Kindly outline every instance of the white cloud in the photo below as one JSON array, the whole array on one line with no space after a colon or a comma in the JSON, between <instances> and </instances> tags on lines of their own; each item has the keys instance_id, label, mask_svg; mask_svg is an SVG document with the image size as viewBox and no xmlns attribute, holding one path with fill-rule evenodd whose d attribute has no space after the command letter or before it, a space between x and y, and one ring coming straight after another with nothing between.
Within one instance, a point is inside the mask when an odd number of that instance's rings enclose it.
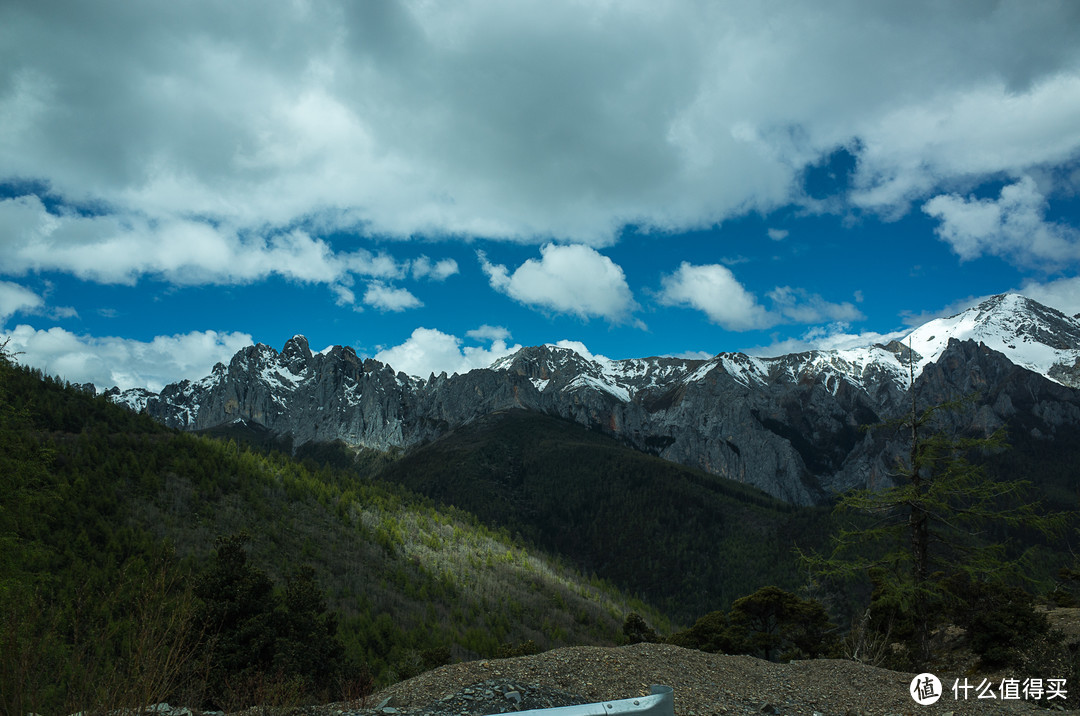
<instances>
[{"instance_id":1,"label":"white cloud","mask_svg":"<svg viewBox=\"0 0 1080 716\"><path fill-rule=\"evenodd\" d=\"M28 325L21 324L4 336L10 339L9 349L19 352L18 361L75 383L91 382L103 390L115 385L123 389L142 387L158 392L167 384L183 379L197 379L208 375L216 362L228 362L239 349L252 344L252 337L246 333L205 331L169 336L158 336L147 342L115 337L97 337L75 334L57 327L39 331Z\"/></svg>"},{"instance_id":2,"label":"white cloud","mask_svg":"<svg viewBox=\"0 0 1080 716\"><path fill-rule=\"evenodd\" d=\"M19 285L10 282L0 281L0 328L4 325L8 319L16 313L29 310L33 311L39 309L44 303L43 299L35 293Z\"/></svg>"},{"instance_id":3,"label":"white cloud","mask_svg":"<svg viewBox=\"0 0 1080 716\"><path fill-rule=\"evenodd\" d=\"M86 216L74 212L50 213L36 195L0 200L0 226L11 232L0 246L0 257L7 272L18 274L34 271L62 271L96 282L132 284L143 275L158 276L177 284L224 284L247 283L275 275L302 282L329 283L344 281L352 274L381 277L401 276L403 269L385 254L375 255L362 249L351 253L335 253L327 242L298 229L264 238L258 235L242 236L235 228L189 219L154 221L142 217Z\"/></svg>"},{"instance_id":4,"label":"white cloud","mask_svg":"<svg viewBox=\"0 0 1080 716\"><path fill-rule=\"evenodd\" d=\"M1043 304L1057 309L1071 316L1080 315L1080 277L1074 276L1055 280L1047 283L1027 282L1020 288L1013 291L1019 293Z\"/></svg>"},{"instance_id":5,"label":"white cloud","mask_svg":"<svg viewBox=\"0 0 1080 716\"><path fill-rule=\"evenodd\" d=\"M122 261L117 270L85 251L86 275L126 281L138 272L189 272L190 280L222 280L232 273L212 260L242 255L237 275L260 275L265 255L291 257L319 276L325 268L318 244L290 238L287 229L312 220L324 228L400 237L428 235L611 244L626 223L662 231L710 226L731 216L770 209L801 198L801 172L841 146L856 154L853 202L876 211L896 212L954 180L1062 165L1080 153L1080 7L1071 2L929 3L913 13L902 3L796 2L779 13L770 4L671 2L580 3L575 0L443 3L256 2L176 3L148 12L141 4L101 3L90 12L78 1L51 3L7 2L0 10L0 179L38 179L65 202L97 207L101 212L66 228L116 258L129 248L140 261ZM205 261L152 249L164 236L195 242ZM35 236L26 260L48 262L45 237ZM0 225L7 235L18 218L5 214ZM65 267L72 267L77 251L67 246Z\"/></svg>"},{"instance_id":6,"label":"white cloud","mask_svg":"<svg viewBox=\"0 0 1080 716\"><path fill-rule=\"evenodd\" d=\"M610 259L590 247L582 245L558 245L549 243L541 246L541 260L529 259L511 273L505 266L490 263L483 252L478 252L478 257L492 288L530 307L573 315L585 320L591 317L601 317L614 322L625 320L636 306L622 269Z\"/></svg>"},{"instance_id":7,"label":"white cloud","mask_svg":"<svg viewBox=\"0 0 1080 716\"><path fill-rule=\"evenodd\" d=\"M695 350L687 350L679 353L669 354L665 357L688 360L708 360L715 356L707 351Z\"/></svg>"},{"instance_id":8,"label":"white cloud","mask_svg":"<svg viewBox=\"0 0 1080 716\"><path fill-rule=\"evenodd\" d=\"M731 331L742 331L768 328L781 323L804 324L859 320L865 317L852 303L834 304L804 290L785 286L775 288L766 294L772 303L771 310L764 308L753 294L744 287L727 267L719 264L697 265L682 262L674 274L662 276L662 289L656 298L663 305L690 307L705 313L711 322Z\"/></svg>"},{"instance_id":9,"label":"white cloud","mask_svg":"<svg viewBox=\"0 0 1080 716\"><path fill-rule=\"evenodd\" d=\"M450 276L459 273L459 268L457 262L453 259L443 259L433 264L427 256L421 256L412 261L411 270L413 277L418 279L425 278L436 281L443 281Z\"/></svg>"},{"instance_id":10,"label":"white cloud","mask_svg":"<svg viewBox=\"0 0 1080 716\"><path fill-rule=\"evenodd\" d=\"M485 324L477 328L466 332L466 336L475 340L482 341L489 341L506 340L510 338L511 334L509 330L500 326L492 326Z\"/></svg>"},{"instance_id":11,"label":"white cloud","mask_svg":"<svg viewBox=\"0 0 1080 716\"><path fill-rule=\"evenodd\" d=\"M789 236L789 231L784 229L768 228L767 233L768 237L774 241L781 241Z\"/></svg>"},{"instance_id":12,"label":"white cloud","mask_svg":"<svg viewBox=\"0 0 1080 716\"><path fill-rule=\"evenodd\" d=\"M1015 183L1003 187L997 200L964 198L954 194L937 196L924 204L923 211L941 222L935 231L965 261L987 254L1011 258L1022 264L1050 266L1069 264L1080 260L1080 229L1066 224L1050 222L1045 219L1046 200L1031 177L1025 176Z\"/></svg>"},{"instance_id":13,"label":"white cloud","mask_svg":"<svg viewBox=\"0 0 1080 716\"><path fill-rule=\"evenodd\" d=\"M426 378L431 374L438 375L444 371L449 375L456 373L464 374L473 369L487 367L497 359L520 350L520 345L508 346L504 338L493 338L489 346L463 346L460 338L437 330L420 327L414 330L408 339L402 344L378 351L373 358L409 375ZM489 327L483 327L478 330L490 335Z\"/></svg>"},{"instance_id":14,"label":"white cloud","mask_svg":"<svg viewBox=\"0 0 1080 716\"><path fill-rule=\"evenodd\" d=\"M773 305L773 312L779 314L784 322L798 324L810 324L828 322L844 322L860 320L866 317L855 306L848 302L837 304L825 301L821 296L807 292L806 290L784 286L775 288L767 294Z\"/></svg>"},{"instance_id":15,"label":"white cloud","mask_svg":"<svg viewBox=\"0 0 1080 716\"><path fill-rule=\"evenodd\" d=\"M849 325L841 322L824 326L815 326L809 329L801 336L775 341L769 345L745 349L746 354L764 357L770 357L815 350L840 350L866 347L876 344L886 344L893 340L900 340L909 333L910 329L886 333L873 332L853 333L848 332Z\"/></svg>"},{"instance_id":16,"label":"white cloud","mask_svg":"<svg viewBox=\"0 0 1080 716\"><path fill-rule=\"evenodd\" d=\"M349 287L339 284L335 284L330 287L336 298L336 305L341 306L353 305L355 302L355 294Z\"/></svg>"},{"instance_id":17,"label":"white cloud","mask_svg":"<svg viewBox=\"0 0 1080 716\"><path fill-rule=\"evenodd\" d=\"M941 183L992 177L1001 173L1020 175L1042 167L1069 164L1080 149L1080 127L1074 119L1080 112L1080 67L1074 57L1069 64L1015 86L993 75L951 86L928 88L933 94L918 100L888 108L876 118L866 117L866 123L856 130L860 143L853 201L856 205L897 215L906 210L909 202L926 195Z\"/></svg>"},{"instance_id":18,"label":"white cloud","mask_svg":"<svg viewBox=\"0 0 1080 716\"><path fill-rule=\"evenodd\" d=\"M741 331L771 327L777 322L776 317L769 314L757 301L753 294L745 289L728 268L718 264L694 265L684 261L673 274L662 277L663 288L657 299L665 305L690 307L705 313L710 321L728 330Z\"/></svg>"},{"instance_id":19,"label":"white cloud","mask_svg":"<svg viewBox=\"0 0 1080 716\"><path fill-rule=\"evenodd\" d=\"M382 311L400 312L408 309L420 307L424 304L414 295L406 289L388 286L380 281L372 281L368 286L363 298L363 302Z\"/></svg>"}]
</instances>

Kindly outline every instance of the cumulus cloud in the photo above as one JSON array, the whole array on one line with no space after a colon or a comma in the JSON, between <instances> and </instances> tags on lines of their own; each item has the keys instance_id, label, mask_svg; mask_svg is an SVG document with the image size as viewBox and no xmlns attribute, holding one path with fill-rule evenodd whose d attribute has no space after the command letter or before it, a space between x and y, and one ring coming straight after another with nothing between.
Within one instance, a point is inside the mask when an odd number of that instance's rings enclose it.
<instances>
[{"instance_id":1,"label":"cumulus cloud","mask_svg":"<svg viewBox=\"0 0 1080 716\"><path fill-rule=\"evenodd\" d=\"M355 304L355 293L347 286L339 284L335 284L331 286L331 290L336 297L336 305L341 306L347 306Z\"/></svg>"},{"instance_id":2,"label":"cumulus cloud","mask_svg":"<svg viewBox=\"0 0 1080 716\"><path fill-rule=\"evenodd\" d=\"M559 245L550 243L541 247L541 258L528 260L512 272L506 266L491 264L483 252L478 252L478 258L492 288L528 306L557 313L574 315L584 320L593 317L601 317L614 322L625 320L636 307L622 268L593 248L579 244Z\"/></svg>"},{"instance_id":3,"label":"cumulus cloud","mask_svg":"<svg viewBox=\"0 0 1080 716\"><path fill-rule=\"evenodd\" d=\"M770 327L776 323L776 317L769 314L757 301L754 295L745 289L728 268L720 264L694 265L684 261L675 272L662 278L662 290L657 298L663 305L682 306L696 309L706 314L710 321L728 330L741 331Z\"/></svg>"},{"instance_id":4,"label":"cumulus cloud","mask_svg":"<svg viewBox=\"0 0 1080 716\"><path fill-rule=\"evenodd\" d=\"M923 205L923 212L941 221L935 232L965 261L987 254L1008 257L1026 265L1058 266L1073 263L1080 259L1080 230L1070 225L1048 221L1045 217L1047 201L1032 178L1027 175L1015 183L1003 187L997 199L964 198L954 194L938 195Z\"/></svg>"},{"instance_id":5,"label":"cumulus cloud","mask_svg":"<svg viewBox=\"0 0 1080 716\"><path fill-rule=\"evenodd\" d=\"M851 202L874 211L898 212L950 180L1060 165L1080 152L1080 6L1074 3L927 3L912 13L904 3L803 2L783 10L759 3L529 1L520 3L253 3L96 4L11 1L0 7L0 179L38 180L65 203L97 208L66 230L83 232L84 242L114 249L136 245L140 262L124 263L119 275L189 268L194 276L223 276L224 269L151 249L164 235L205 245L206 258L274 253L310 260L315 273L323 272L320 246L286 232L301 223L388 236L434 235L544 241L551 237L598 246L613 243L626 223L663 231L704 227L750 211L764 211L802 198L802 171L843 146L856 156ZM87 254L90 274L117 280L106 264ZM25 259L46 261L38 236ZM18 219L5 215L0 225L8 233Z\"/></svg>"},{"instance_id":6,"label":"cumulus cloud","mask_svg":"<svg viewBox=\"0 0 1080 716\"><path fill-rule=\"evenodd\" d=\"M774 241L781 241L789 235L789 231L784 229L769 228L767 231L767 234L770 239Z\"/></svg>"},{"instance_id":7,"label":"cumulus cloud","mask_svg":"<svg viewBox=\"0 0 1080 716\"><path fill-rule=\"evenodd\" d=\"M861 320L866 317L853 304L846 302L837 304L826 301L819 295L811 294L805 290L785 286L775 288L767 294L773 305L773 312L782 317L783 322L795 324L811 324L827 322L845 322Z\"/></svg>"},{"instance_id":8,"label":"cumulus cloud","mask_svg":"<svg viewBox=\"0 0 1080 716\"><path fill-rule=\"evenodd\" d=\"M863 319L863 314L850 303L834 304L804 290L788 287L776 287L766 295L772 302L771 310L761 305L754 294L746 289L726 266L718 264L698 265L682 262L674 273L662 277L662 288L657 297L660 304L693 308L706 314L710 321L728 330L743 331L768 328L781 323L804 324Z\"/></svg>"},{"instance_id":9,"label":"cumulus cloud","mask_svg":"<svg viewBox=\"0 0 1080 716\"><path fill-rule=\"evenodd\" d=\"M420 307L424 304L407 289L389 286L379 281L373 281L368 285L363 298L364 304L374 307L381 311L400 312L408 309Z\"/></svg>"},{"instance_id":10,"label":"cumulus cloud","mask_svg":"<svg viewBox=\"0 0 1080 716\"><path fill-rule=\"evenodd\" d=\"M669 355L668 357L690 360L709 360L714 355L706 351L696 350L689 350L678 353Z\"/></svg>"},{"instance_id":11,"label":"cumulus cloud","mask_svg":"<svg viewBox=\"0 0 1080 716\"><path fill-rule=\"evenodd\" d=\"M505 330L499 331L488 325L466 334L475 340L490 339L490 346L464 346L460 338L435 329L417 327L403 344L380 350L373 358L409 375L425 378L432 374L438 375L444 371L449 375L456 373L464 374L473 369L488 367L493 361L522 349L520 345L509 346L506 341L510 336ZM493 337L496 332L500 332L500 337Z\"/></svg>"},{"instance_id":12,"label":"cumulus cloud","mask_svg":"<svg viewBox=\"0 0 1080 716\"><path fill-rule=\"evenodd\" d=\"M932 97L889 108L857 129L860 145L852 203L893 216L904 213L912 200L928 195L941 182L989 178L1001 173L1020 175L1042 167L1071 163L1080 147L1080 127L1067 117L1080 114L1080 67L1075 59L1049 75L1035 74L1017 85L992 76L950 87L928 87Z\"/></svg>"},{"instance_id":13,"label":"cumulus cloud","mask_svg":"<svg viewBox=\"0 0 1080 716\"><path fill-rule=\"evenodd\" d=\"M425 278L436 281L443 281L450 276L459 273L459 268L457 262L453 259L443 259L434 263L426 256L422 256L412 261L411 270L413 277L418 279Z\"/></svg>"},{"instance_id":14,"label":"cumulus cloud","mask_svg":"<svg viewBox=\"0 0 1080 716\"><path fill-rule=\"evenodd\" d=\"M22 354L17 356L20 362L75 383L92 383L102 390L116 385L122 389L144 387L157 392L167 384L183 379L197 379L208 375L216 362L228 362L238 350L253 343L250 334L235 332L200 331L169 336L158 336L147 342L124 338L78 335L58 327L40 331L28 325L21 324L4 336L10 340L9 349Z\"/></svg>"},{"instance_id":15,"label":"cumulus cloud","mask_svg":"<svg viewBox=\"0 0 1080 716\"><path fill-rule=\"evenodd\" d=\"M0 281L0 328L4 325L8 319L16 313L28 310L32 311L40 308L44 302L40 296L20 285L9 282Z\"/></svg>"},{"instance_id":16,"label":"cumulus cloud","mask_svg":"<svg viewBox=\"0 0 1080 716\"><path fill-rule=\"evenodd\" d=\"M478 341L491 341L506 340L510 338L511 334L508 329L500 326L492 326L485 324L477 328L466 332L466 336Z\"/></svg>"}]
</instances>

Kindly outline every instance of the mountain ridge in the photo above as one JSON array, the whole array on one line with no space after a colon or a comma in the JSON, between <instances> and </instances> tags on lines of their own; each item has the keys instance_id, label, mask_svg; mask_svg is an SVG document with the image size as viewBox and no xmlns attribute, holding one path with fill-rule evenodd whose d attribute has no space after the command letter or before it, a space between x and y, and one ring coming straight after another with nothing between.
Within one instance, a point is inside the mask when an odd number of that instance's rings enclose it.
<instances>
[{"instance_id":1,"label":"mountain ridge","mask_svg":"<svg viewBox=\"0 0 1080 716\"><path fill-rule=\"evenodd\" d=\"M158 393L109 391L109 396L172 427L200 431L243 419L300 444L341 440L349 446L383 450L409 448L429 442L453 427L498 410L523 409L560 417L605 431L639 450L752 485L793 504L818 504L839 490L888 480L879 444L859 428L897 417L909 407L908 391L927 383L928 370L957 352L967 357L948 364L962 375L964 361L976 361L976 353L956 346L981 345L998 357L977 359L1016 366L1065 391L1037 388L1050 402L1080 405L1080 321L1021 296L1003 293L949 318L927 322L900 341L853 349L802 352L770 358L723 352L707 360L660 357L612 360L553 345L528 347L464 374L413 377L338 345L314 354L302 334L288 340L280 353L263 344L246 347L202 379L171 384ZM981 417L983 425L998 427L1008 419L1009 407L1003 403ZM1071 407L1044 407L1042 415L1056 415L1071 424ZM965 383L960 374L937 381L958 388ZM1052 419L1040 428L1044 434L1053 434ZM987 372L1004 377L1004 369L994 368Z\"/></svg>"}]
</instances>

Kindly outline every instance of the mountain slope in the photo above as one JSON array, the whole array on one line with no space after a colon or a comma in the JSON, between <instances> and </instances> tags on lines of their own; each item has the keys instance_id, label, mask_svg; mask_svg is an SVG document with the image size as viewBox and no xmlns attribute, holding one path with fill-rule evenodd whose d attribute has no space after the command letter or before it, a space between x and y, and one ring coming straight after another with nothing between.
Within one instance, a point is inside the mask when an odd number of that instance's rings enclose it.
<instances>
[{"instance_id":1,"label":"mountain slope","mask_svg":"<svg viewBox=\"0 0 1080 716\"><path fill-rule=\"evenodd\" d=\"M139 628L131 601L148 566L164 562L175 575L174 584L189 585L209 558L216 536L245 531L252 535L251 559L279 583L302 564L310 565L331 606L341 614L340 634L354 663L366 664L383 683L415 673L426 650L446 649L458 656L495 656L504 644L532 641L540 648L568 644L610 644L619 639L622 621L631 609L645 614L658 628L669 628L659 612L526 547L461 510L443 509L397 485L361 479L352 471L310 470L283 455L258 453L237 444L176 432L100 399L0 361L0 606L9 617L0 626L0 694L14 695L31 680L41 676L42 699L61 699L75 687L112 673L123 641ZM42 710L61 711L61 700Z\"/></svg>"},{"instance_id":2,"label":"mountain slope","mask_svg":"<svg viewBox=\"0 0 1080 716\"><path fill-rule=\"evenodd\" d=\"M380 478L400 483L443 504L451 504L477 515L484 522L514 531L543 550L558 553L587 573L593 573L629 592L640 594L677 620L689 622L769 583L795 590L800 580L792 551L794 543L807 549L823 547L822 536L828 533L826 512L795 509L756 489L638 452L603 434L568 421L522 410L494 413L452 430L438 440L414 450L379 473Z\"/></svg>"},{"instance_id":3,"label":"mountain slope","mask_svg":"<svg viewBox=\"0 0 1080 716\"><path fill-rule=\"evenodd\" d=\"M881 479L866 451L876 444L860 428L899 416L910 406L911 368L918 380L940 363L954 341L981 341L1011 364L1075 393L1080 371L1080 321L1019 296L997 296L952 318L935 320L912 332L906 341L842 351L814 351L771 358L722 353L707 361L655 358L611 361L555 346L526 347L486 368L451 376L410 377L374 360L362 360L349 348L336 347L313 354L302 335L289 340L281 353L261 344L240 350L227 365L218 364L207 378L167 386L158 396L144 393L111 394L169 426L202 431L238 421L264 427L271 435L288 438L292 445L339 441L348 446L379 450L406 449L434 440L449 430L495 411L522 409L571 420L604 431L636 449L759 488L789 503L806 505L824 502L836 491ZM1074 423L1066 409L1044 423L1044 436ZM954 361L948 367L959 375L945 381L960 386L965 368Z\"/></svg>"}]
</instances>

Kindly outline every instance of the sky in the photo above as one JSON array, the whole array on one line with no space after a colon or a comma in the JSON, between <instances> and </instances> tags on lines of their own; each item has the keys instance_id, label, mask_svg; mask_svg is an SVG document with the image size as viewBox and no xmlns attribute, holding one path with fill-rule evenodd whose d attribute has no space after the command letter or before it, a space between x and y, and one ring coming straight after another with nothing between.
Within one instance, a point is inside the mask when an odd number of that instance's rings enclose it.
<instances>
[{"instance_id":1,"label":"sky","mask_svg":"<svg viewBox=\"0 0 1080 716\"><path fill-rule=\"evenodd\" d=\"M663 355L703 357L730 350L765 355L877 343L1000 292L1016 291L1073 315L1080 310L1080 4L1072 0L739 2L672 0L392 0L125 1L6 0L0 7L0 337L18 360L73 382L156 390L175 380L199 378L247 344L264 343L279 350L292 335L305 334L313 350L343 344L415 376L468 371L524 346L558 342L614 359Z\"/></svg>"}]
</instances>

